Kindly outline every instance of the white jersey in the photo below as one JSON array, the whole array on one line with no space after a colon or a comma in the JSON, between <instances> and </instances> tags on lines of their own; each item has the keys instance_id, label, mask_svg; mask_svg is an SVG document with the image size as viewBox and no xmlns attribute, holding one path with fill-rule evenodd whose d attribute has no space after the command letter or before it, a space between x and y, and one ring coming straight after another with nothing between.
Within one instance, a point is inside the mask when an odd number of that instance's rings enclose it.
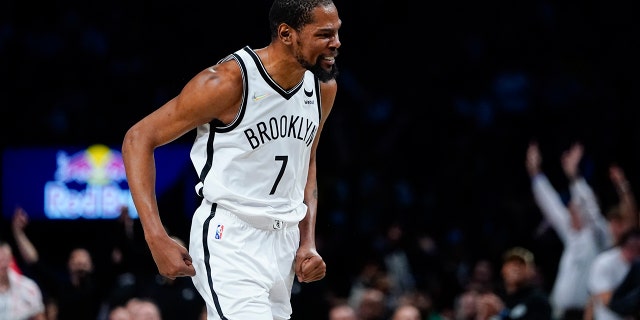
<instances>
[{"instance_id":1,"label":"white jersey","mask_svg":"<svg viewBox=\"0 0 640 320\"><path fill-rule=\"evenodd\" d=\"M569 209L565 206L560 197L548 179L544 174L539 174L532 178L532 190L536 203L545 218L553 228L563 244L564 248L560 258L557 273L550 296L550 300L556 312L575 308L584 309L589 299L588 282L589 269L598 254L602 251L601 242L601 234L607 230L607 222L602 216L596 201L595 195L590 187L582 177L575 180L570 186L572 200L577 202L584 225L579 230L572 227Z\"/></svg>"},{"instance_id":2,"label":"white jersey","mask_svg":"<svg viewBox=\"0 0 640 320\"><path fill-rule=\"evenodd\" d=\"M304 218L307 208L303 202L312 145L320 126L321 113L319 81L310 71L306 72L301 82L289 90L282 89L268 74L258 56L251 48L245 47L219 61L235 60L240 67L243 80L243 94L238 114L232 122L226 125L214 120L197 128L197 135L190 154L194 166L199 176L196 192L202 197L228 210L243 220L255 226L271 225L275 220L287 223L298 222Z\"/></svg>"},{"instance_id":3,"label":"white jersey","mask_svg":"<svg viewBox=\"0 0 640 320\"><path fill-rule=\"evenodd\" d=\"M9 268L8 271L9 287L7 291L0 293L0 319L28 319L40 313L44 312L45 308L40 288L35 281Z\"/></svg>"},{"instance_id":4,"label":"white jersey","mask_svg":"<svg viewBox=\"0 0 640 320\"><path fill-rule=\"evenodd\" d=\"M599 254L592 264L590 271L588 287L592 295L597 295L606 292L613 292L623 282L626 275L631 268L631 264L623 258L620 247L613 247ZM605 305L601 303L600 299L596 299L594 306L594 319L601 320L623 320L624 318L610 309Z\"/></svg>"}]
</instances>

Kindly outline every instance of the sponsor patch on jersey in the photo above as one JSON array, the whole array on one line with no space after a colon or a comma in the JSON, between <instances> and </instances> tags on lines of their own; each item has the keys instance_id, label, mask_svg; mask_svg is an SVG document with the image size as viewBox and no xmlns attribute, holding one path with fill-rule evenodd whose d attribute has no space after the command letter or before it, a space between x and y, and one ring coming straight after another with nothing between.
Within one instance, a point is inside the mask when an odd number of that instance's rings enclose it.
<instances>
[{"instance_id":1,"label":"sponsor patch on jersey","mask_svg":"<svg viewBox=\"0 0 640 320\"><path fill-rule=\"evenodd\" d=\"M215 234L214 238L220 240L222 238L224 227L224 225L217 225Z\"/></svg>"}]
</instances>

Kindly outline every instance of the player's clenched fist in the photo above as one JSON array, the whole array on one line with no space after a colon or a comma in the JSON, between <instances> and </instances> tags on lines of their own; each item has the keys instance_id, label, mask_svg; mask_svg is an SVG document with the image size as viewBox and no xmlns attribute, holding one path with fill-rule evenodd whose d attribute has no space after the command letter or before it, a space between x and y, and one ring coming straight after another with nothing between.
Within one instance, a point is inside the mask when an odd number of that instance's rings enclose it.
<instances>
[{"instance_id":1,"label":"player's clenched fist","mask_svg":"<svg viewBox=\"0 0 640 320\"><path fill-rule=\"evenodd\" d=\"M158 237L153 239L147 238L153 258L157 265L159 273L163 276L172 279L184 276L194 276L196 273L192 263L192 259L182 242L175 238L167 237Z\"/></svg>"},{"instance_id":2,"label":"player's clenched fist","mask_svg":"<svg viewBox=\"0 0 640 320\"><path fill-rule=\"evenodd\" d=\"M300 259L296 258L295 265L295 271L299 282L303 283L306 282L306 283L320 280L324 278L326 274L326 265L324 261L320 255L314 250L308 252L308 255Z\"/></svg>"}]
</instances>

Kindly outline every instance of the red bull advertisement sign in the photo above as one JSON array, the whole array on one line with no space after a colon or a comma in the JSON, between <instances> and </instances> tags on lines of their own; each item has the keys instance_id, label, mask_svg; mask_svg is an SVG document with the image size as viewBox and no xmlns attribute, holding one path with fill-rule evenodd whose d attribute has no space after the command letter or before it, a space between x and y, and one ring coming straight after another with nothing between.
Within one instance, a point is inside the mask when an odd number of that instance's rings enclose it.
<instances>
[{"instance_id":1,"label":"red bull advertisement sign","mask_svg":"<svg viewBox=\"0 0 640 320\"><path fill-rule=\"evenodd\" d=\"M83 148L27 148L3 150L2 195L3 215L10 218L16 205L27 209L31 217L46 219L114 219L118 217L123 206L128 207L131 218L137 218L137 212L133 203L127 181L122 157L120 149L101 144L96 144ZM188 147L157 148L156 153L156 165L168 175L157 176L157 197L164 195L178 183L185 183L185 175L190 176L186 180L192 181L191 174L195 175L190 163ZM192 191L195 182L189 184Z\"/></svg>"},{"instance_id":2,"label":"red bull advertisement sign","mask_svg":"<svg viewBox=\"0 0 640 320\"><path fill-rule=\"evenodd\" d=\"M45 183L44 192L44 214L50 219L74 219L82 217L90 219L101 218L115 218L119 216L121 206L130 206L130 213L134 209L129 190L121 186L121 182L126 182L126 175L122 157L120 152L109 148L105 145L97 144L71 154L61 150L56 155L56 169L53 180Z\"/></svg>"}]
</instances>

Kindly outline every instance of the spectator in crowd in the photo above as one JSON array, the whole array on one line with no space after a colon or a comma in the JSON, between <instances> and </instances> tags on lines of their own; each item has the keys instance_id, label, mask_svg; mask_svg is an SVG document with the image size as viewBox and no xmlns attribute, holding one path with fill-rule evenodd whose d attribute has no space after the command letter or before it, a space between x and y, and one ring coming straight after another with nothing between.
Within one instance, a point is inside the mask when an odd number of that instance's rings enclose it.
<instances>
[{"instance_id":1,"label":"spectator in crowd","mask_svg":"<svg viewBox=\"0 0 640 320\"><path fill-rule=\"evenodd\" d=\"M494 268L493 263L489 260L485 258L481 258L474 263L472 270L471 275L466 285L468 288L472 288L482 293L487 292L491 292L495 289Z\"/></svg>"},{"instance_id":2,"label":"spectator in crowd","mask_svg":"<svg viewBox=\"0 0 640 320\"><path fill-rule=\"evenodd\" d=\"M453 308L452 301L459 292L458 285L450 285L457 282L458 276L455 268L450 268L446 254L442 254L437 239L429 232L421 231L411 237L413 244L409 246L409 259L416 288L421 291L428 292L434 310L442 313L451 312Z\"/></svg>"},{"instance_id":3,"label":"spectator in crowd","mask_svg":"<svg viewBox=\"0 0 640 320\"><path fill-rule=\"evenodd\" d=\"M336 303L329 308L328 316L328 320L358 320L357 313L356 315L356 310L345 301L341 301Z\"/></svg>"},{"instance_id":4,"label":"spectator in crowd","mask_svg":"<svg viewBox=\"0 0 640 320\"><path fill-rule=\"evenodd\" d=\"M607 211L607 216L609 223L609 229L611 233L611 245L619 243L620 238L631 229L637 227L639 222L638 213L638 209L636 199L624 172L620 166L614 164L609 167L609 176L618 197L618 203Z\"/></svg>"},{"instance_id":5,"label":"spectator in crowd","mask_svg":"<svg viewBox=\"0 0 640 320\"><path fill-rule=\"evenodd\" d=\"M12 222L12 230L20 253L24 261L34 273L34 279L42 288L45 299L46 312L48 320L85 319L96 319L99 313L101 303L104 297L104 283L108 283L109 279L100 277L95 274L93 260L91 254L86 248L76 247L70 252L67 262L66 271L60 271L54 266L46 264L40 259L38 251L25 233L25 229L28 224L28 214L19 206L15 211Z\"/></svg>"},{"instance_id":6,"label":"spectator in crowd","mask_svg":"<svg viewBox=\"0 0 640 320\"><path fill-rule=\"evenodd\" d=\"M617 286L608 304L609 308L616 313L624 317L635 319L640 319L640 252L636 251L636 255L632 262L630 269L620 285ZM625 246L635 247L635 251L640 248L640 229L636 229L632 231L629 238L626 242Z\"/></svg>"},{"instance_id":7,"label":"spectator in crowd","mask_svg":"<svg viewBox=\"0 0 640 320\"><path fill-rule=\"evenodd\" d=\"M152 257L144 240L144 234L139 220L131 217L128 206L121 206L119 218L109 221L104 221L104 229L109 231L111 243L106 243L106 248L110 250L110 262L108 275L109 279L114 279L105 287L108 291L102 303L99 317L105 318L107 313L115 306L121 305L135 297L150 297L150 290L157 289L151 296L161 308L164 319L171 319L170 315L165 315L162 309L166 308L172 312L177 308L171 308L172 305L185 303L187 301L199 301L200 297L193 298L194 289L191 279L187 278L174 281L159 275ZM172 303L162 303L168 298ZM187 308L190 312L194 308Z\"/></svg>"},{"instance_id":8,"label":"spectator in crowd","mask_svg":"<svg viewBox=\"0 0 640 320\"><path fill-rule=\"evenodd\" d=\"M371 287L365 289L362 294L355 309L359 320L384 320L388 318L389 312L387 301L387 295L381 289Z\"/></svg>"},{"instance_id":9,"label":"spectator in crowd","mask_svg":"<svg viewBox=\"0 0 640 320\"><path fill-rule=\"evenodd\" d=\"M570 198L568 206L564 205L560 195L554 188L541 168L542 158L538 144L530 141L526 156L526 168L531 180L531 185L534 199L544 218L551 226L564 246L550 297L555 319L572 320L579 320L583 318L583 313L589 299L587 280L590 265L597 255L603 249L602 244L603 235L607 232L607 223L599 208L595 194L584 178L580 175L579 167L584 151L582 144L576 143L561 155L561 163L563 171L570 183Z\"/></svg>"},{"instance_id":10,"label":"spectator in crowd","mask_svg":"<svg viewBox=\"0 0 640 320\"><path fill-rule=\"evenodd\" d=\"M113 241L111 252L111 273L114 280L109 287L109 291L102 305L101 316L105 311L110 309L114 306L122 305L132 298L136 296L138 289L146 279L151 277L155 272L155 266L151 264L152 260L150 254L146 252L146 245L141 234L135 226L134 220L130 215L128 206L122 206L120 209L120 214L113 224L108 224L110 237Z\"/></svg>"},{"instance_id":11,"label":"spectator in crowd","mask_svg":"<svg viewBox=\"0 0 640 320\"><path fill-rule=\"evenodd\" d=\"M552 320L552 309L547 295L534 280L538 271L535 264L533 253L525 248L521 247L515 247L506 251L503 258L503 262L501 270L502 282L500 287L498 287L495 293L485 293L478 297L476 308L477 308L476 319L509 319L532 320Z\"/></svg>"},{"instance_id":12,"label":"spectator in crowd","mask_svg":"<svg viewBox=\"0 0 640 320\"><path fill-rule=\"evenodd\" d=\"M7 242L0 240L0 319L12 320L14 319L41 320L45 320L45 309L41 290L35 281L17 272L10 265L13 259L11 246Z\"/></svg>"},{"instance_id":13,"label":"spectator in crowd","mask_svg":"<svg viewBox=\"0 0 640 320\"><path fill-rule=\"evenodd\" d=\"M623 283L625 277L631 268L633 260L633 250L623 244L629 240L630 235L638 225L638 211L634 195L623 171L619 166L611 165L609 171L609 176L616 190L619 200L617 205L608 210L607 215L611 240L615 245L600 253L598 255L590 266L588 284L590 296L586 312L585 319L607 320L612 319L624 319L608 307L615 290Z\"/></svg>"},{"instance_id":14,"label":"spectator in crowd","mask_svg":"<svg viewBox=\"0 0 640 320\"><path fill-rule=\"evenodd\" d=\"M108 320L161 320L163 319L157 303L151 299L139 298L135 297L128 300L125 305L115 306L109 313ZM195 320L199 318L180 317L175 318L163 318L168 320L173 319L179 320L181 319L188 320Z\"/></svg>"},{"instance_id":15,"label":"spectator in crowd","mask_svg":"<svg viewBox=\"0 0 640 320\"><path fill-rule=\"evenodd\" d=\"M633 313L633 304L637 305L638 301L626 301L616 296L617 300L611 300L618 288L624 284L625 279L630 272L632 266L640 257L640 231L636 227L624 233L620 238L616 246L601 253L592 264L588 284L591 295L590 308L587 312L585 319L604 320L619 320L626 319L624 313ZM637 287L630 290L639 290ZM629 298L634 296L632 295L626 297ZM613 306L618 312L612 309Z\"/></svg>"},{"instance_id":16,"label":"spectator in crowd","mask_svg":"<svg viewBox=\"0 0 640 320\"><path fill-rule=\"evenodd\" d=\"M197 319L198 315L205 304L203 299L198 293L193 283L189 277L166 278L157 273L149 283L144 283L138 294L139 297L150 299L157 303L163 318L169 320L176 319L178 320ZM186 246L184 242L179 238L172 236L172 238L182 246Z\"/></svg>"},{"instance_id":17,"label":"spectator in crowd","mask_svg":"<svg viewBox=\"0 0 640 320\"><path fill-rule=\"evenodd\" d=\"M116 306L110 311L108 316L108 320L132 320L129 312L125 306Z\"/></svg>"},{"instance_id":18,"label":"spectator in crowd","mask_svg":"<svg viewBox=\"0 0 640 320\"><path fill-rule=\"evenodd\" d=\"M481 293L475 288L471 287L466 289L456 297L454 302L453 309L453 320L475 320L477 319L479 299L483 293Z\"/></svg>"},{"instance_id":19,"label":"spectator in crowd","mask_svg":"<svg viewBox=\"0 0 640 320\"><path fill-rule=\"evenodd\" d=\"M386 300L386 294L389 291L390 281L383 261L380 261L374 257L365 259L359 272L352 281L348 296L348 303L357 310L366 291L374 287L376 289L384 295ZM386 308L386 301L385 302L384 301Z\"/></svg>"},{"instance_id":20,"label":"spectator in crowd","mask_svg":"<svg viewBox=\"0 0 640 320\"><path fill-rule=\"evenodd\" d=\"M132 298L127 302L126 307L131 316L132 320L159 320L163 319L159 308L156 302L150 299L140 298ZM185 317L179 317L177 318L167 318L176 320L183 319L189 319Z\"/></svg>"},{"instance_id":21,"label":"spectator in crowd","mask_svg":"<svg viewBox=\"0 0 640 320\"><path fill-rule=\"evenodd\" d=\"M477 315L477 307L478 299L482 294L494 292L497 286L494 276L494 267L492 262L486 258L480 258L474 264L470 276L462 285L463 285L462 291L455 296L453 302L453 313L452 318L455 320L475 320Z\"/></svg>"},{"instance_id":22,"label":"spectator in crowd","mask_svg":"<svg viewBox=\"0 0 640 320\"><path fill-rule=\"evenodd\" d=\"M415 306L410 304L399 304L394 310L392 315L391 320L422 320L422 316L419 309Z\"/></svg>"},{"instance_id":23,"label":"spectator in crowd","mask_svg":"<svg viewBox=\"0 0 640 320\"><path fill-rule=\"evenodd\" d=\"M398 303L397 301L404 293L414 291L416 288L415 280L409 258L404 224L400 222L394 222L389 225L384 227L382 238L378 240L376 244L377 255L382 257L387 276L389 286L387 294L387 301L389 309L394 309Z\"/></svg>"},{"instance_id":24,"label":"spectator in crowd","mask_svg":"<svg viewBox=\"0 0 640 320\"><path fill-rule=\"evenodd\" d=\"M421 315L420 319L429 320L441 320L448 319L448 317L437 309L434 303L431 293L425 290L414 290L406 292L399 297L395 311L397 311L398 307L405 305L410 305L418 309L419 314Z\"/></svg>"}]
</instances>

